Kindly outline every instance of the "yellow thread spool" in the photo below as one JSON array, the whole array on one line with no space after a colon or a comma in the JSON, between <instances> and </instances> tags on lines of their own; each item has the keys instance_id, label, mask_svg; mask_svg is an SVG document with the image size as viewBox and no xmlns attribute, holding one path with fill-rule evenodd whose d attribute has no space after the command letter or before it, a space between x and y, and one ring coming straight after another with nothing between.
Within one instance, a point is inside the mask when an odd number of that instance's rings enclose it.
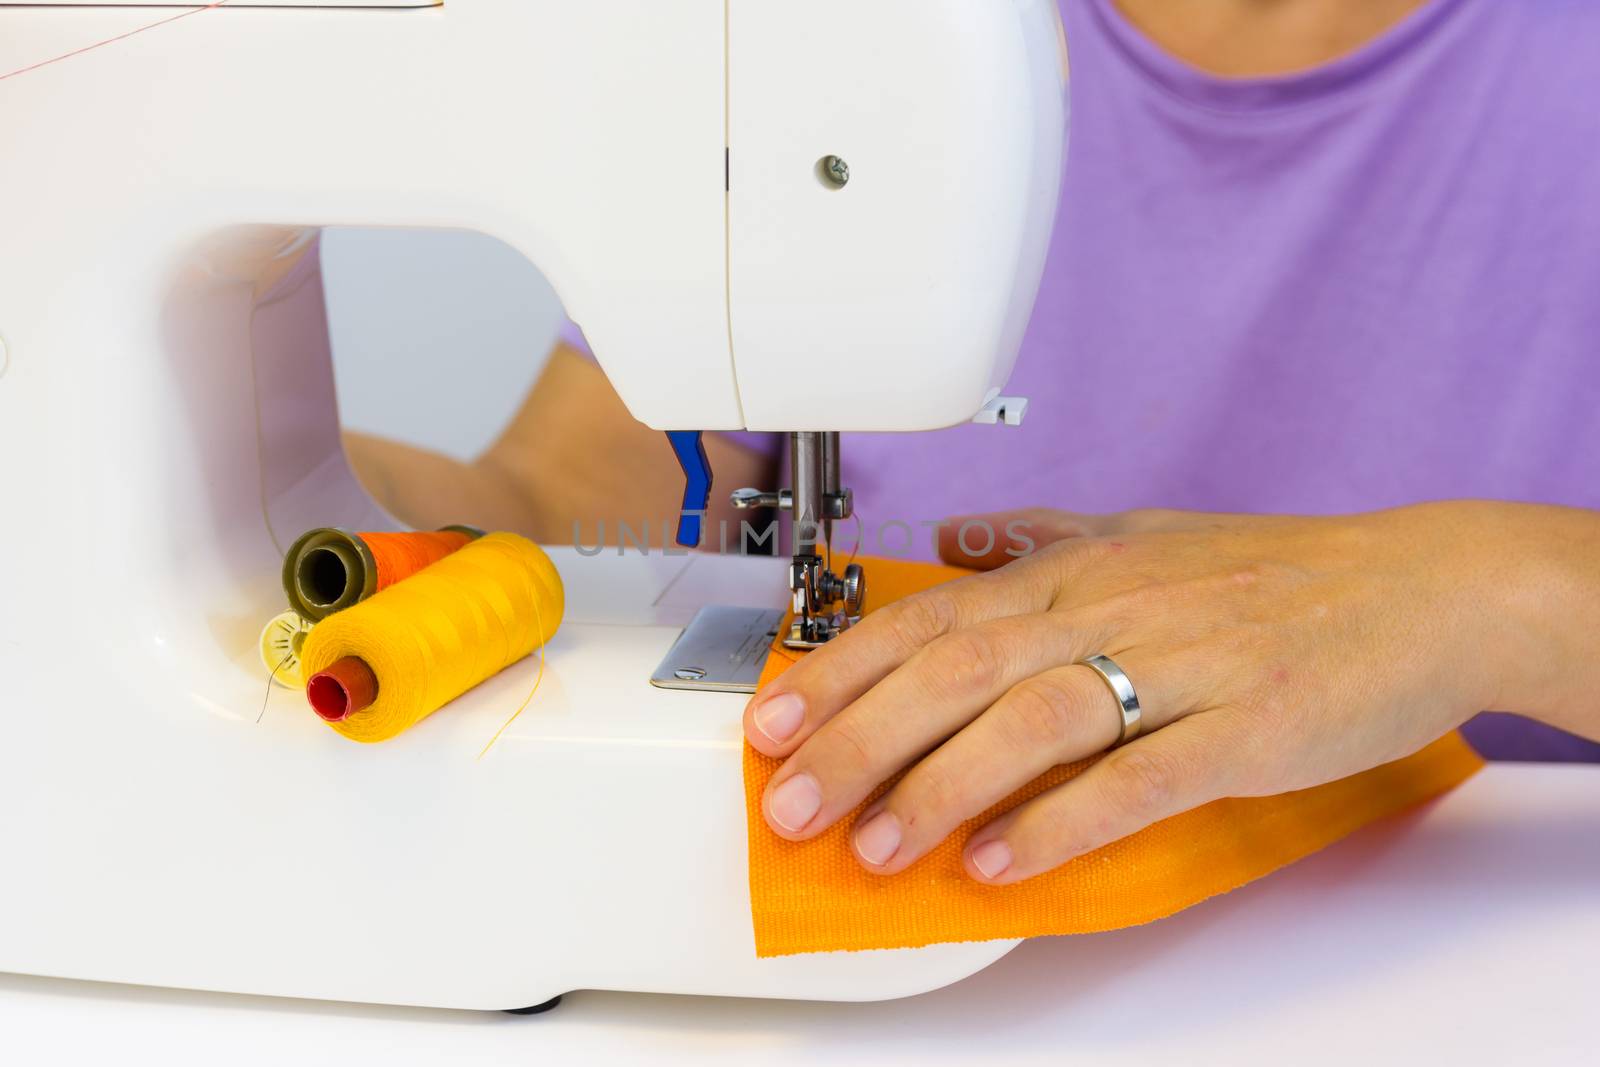
<instances>
[{"instance_id":1,"label":"yellow thread spool","mask_svg":"<svg viewBox=\"0 0 1600 1067\"><path fill-rule=\"evenodd\" d=\"M368 599L320 622L305 639L302 655L304 677L311 678L350 657L364 662L378 682L373 703L329 724L348 739L369 743L390 739L546 643L560 626L564 608L564 586L551 560L536 544L515 534L495 533L476 541Z\"/></svg>"}]
</instances>

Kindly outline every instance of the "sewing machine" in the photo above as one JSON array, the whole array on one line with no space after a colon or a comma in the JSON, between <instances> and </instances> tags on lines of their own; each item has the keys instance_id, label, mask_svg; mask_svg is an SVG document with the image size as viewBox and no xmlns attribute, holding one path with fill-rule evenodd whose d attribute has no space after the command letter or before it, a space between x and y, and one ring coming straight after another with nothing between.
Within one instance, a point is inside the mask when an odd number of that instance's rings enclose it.
<instances>
[{"instance_id":1,"label":"sewing machine","mask_svg":"<svg viewBox=\"0 0 1600 1067\"><path fill-rule=\"evenodd\" d=\"M533 1007L576 987L861 1001L903 996L953 982L1006 953L1012 942L756 960L750 927L740 762L742 695L649 685L701 606L800 611L794 642L829 640L869 595L859 574L826 571L814 528L850 513L838 466L838 431L916 431L1018 412L999 396L1032 304L1052 220L1062 147L1064 55L1053 0L814 0L800 7L750 0L235 0L0 82L0 463L7 521L0 527L0 971L311 998L498 1009ZM633 414L658 430L795 430L791 485L748 493L746 503L789 506L794 559L555 552L570 604L536 703L483 761L476 752L528 689L535 664L516 665L389 745L358 747L325 728L295 691L269 686L254 651L260 625L279 610L282 549L311 526L394 529L353 478L340 447L316 235L333 224L468 228L501 238L544 270ZM120 3L0 2L0 75L177 14Z\"/></svg>"}]
</instances>

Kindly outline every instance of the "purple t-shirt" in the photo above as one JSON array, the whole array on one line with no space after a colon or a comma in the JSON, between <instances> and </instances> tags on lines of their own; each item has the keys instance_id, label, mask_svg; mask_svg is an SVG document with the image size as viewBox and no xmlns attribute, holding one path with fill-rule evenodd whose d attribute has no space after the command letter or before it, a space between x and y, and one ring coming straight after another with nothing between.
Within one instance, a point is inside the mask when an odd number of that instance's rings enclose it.
<instances>
[{"instance_id":1,"label":"purple t-shirt","mask_svg":"<svg viewBox=\"0 0 1600 1067\"><path fill-rule=\"evenodd\" d=\"M1462 496L1600 507L1600 3L1571 0L1434 0L1355 53L1299 75L1231 80L1197 72L1154 46L1106 0L1062 0L1071 69L1070 145L1058 221L1043 285L1018 364L1005 392L1032 401L1021 428L970 425L918 436L846 434L842 460L873 550L877 530L900 548L901 528L959 513L1038 505L1096 513L1151 506L1239 512L1340 513ZM1600 747L1505 716L1474 722L1472 739L1493 756L1600 758ZM919 555L931 555L929 532L919 531Z\"/></svg>"}]
</instances>

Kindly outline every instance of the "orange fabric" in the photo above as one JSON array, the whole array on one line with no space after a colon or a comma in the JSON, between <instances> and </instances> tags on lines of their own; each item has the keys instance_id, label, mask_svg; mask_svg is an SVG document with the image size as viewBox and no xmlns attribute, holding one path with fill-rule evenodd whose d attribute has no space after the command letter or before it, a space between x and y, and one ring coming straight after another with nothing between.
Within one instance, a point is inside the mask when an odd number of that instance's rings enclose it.
<instances>
[{"instance_id":1,"label":"orange fabric","mask_svg":"<svg viewBox=\"0 0 1600 1067\"><path fill-rule=\"evenodd\" d=\"M936 943L1096 932L1150 922L1247 883L1314 852L1368 824L1417 805L1454 787L1480 769L1483 761L1454 732L1407 758L1333 783L1276 797L1221 800L1175 817L1027 881L1004 887L983 886L966 876L959 859L967 836L995 816L1083 771L1093 760L1055 768L973 821L903 873L888 877L866 873L854 857L849 835L860 809L811 841L792 843L772 834L760 813L763 790L780 763L746 746L744 760L752 908L758 957L810 952L912 947ZM877 606L966 573L947 567L878 559L867 567ZM765 685L804 655L777 644L760 679ZM863 808L888 788L888 783L862 804Z\"/></svg>"}]
</instances>

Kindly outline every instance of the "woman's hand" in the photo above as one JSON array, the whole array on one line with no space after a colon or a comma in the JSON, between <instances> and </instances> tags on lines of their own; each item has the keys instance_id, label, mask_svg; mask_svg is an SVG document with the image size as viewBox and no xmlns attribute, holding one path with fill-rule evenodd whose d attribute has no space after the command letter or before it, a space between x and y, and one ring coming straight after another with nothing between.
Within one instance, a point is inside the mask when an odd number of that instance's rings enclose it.
<instances>
[{"instance_id":1,"label":"woman's hand","mask_svg":"<svg viewBox=\"0 0 1600 1067\"><path fill-rule=\"evenodd\" d=\"M992 569L884 607L840 638L806 657L755 697L745 713L745 734L758 751L786 759L764 794L765 819L785 839L808 839L851 812L876 786L912 764L910 772L862 815L852 835L866 869L887 874L905 869L958 827L1054 765L1106 752L1118 739L1121 715L1109 687L1080 661L1104 653L1128 674L1141 701L1143 734L1072 780L981 827L965 845L964 864L974 879L999 885L1025 879L1171 815L1222 797L1266 795L1318 785L1410 754L1485 707L1522 711L1591 736L1600 735L1600 618L1600 515L1569 509L1463 502L1336 518L1252 517L1149 511L1102 518L1041 511L984 517L1002 541L981 560L961 555L954 519L940 545L947 561ZM1039 547L1024 559L1006 556L1008 527Z\"/></svg>"}]
</instances>

